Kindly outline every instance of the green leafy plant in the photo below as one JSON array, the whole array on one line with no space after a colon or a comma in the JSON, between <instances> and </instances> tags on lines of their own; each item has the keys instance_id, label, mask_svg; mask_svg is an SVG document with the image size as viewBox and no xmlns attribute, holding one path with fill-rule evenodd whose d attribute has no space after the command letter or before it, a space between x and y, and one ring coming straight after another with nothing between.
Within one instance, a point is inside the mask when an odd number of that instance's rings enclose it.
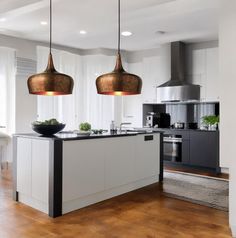
<instances>
[{"instance_id":1,"label":"green leafy plant","mask_svg":"<svg viewBox=\"0 0 236 238\"><path fill-rule=\"evenodd\" d=\"M83 122L85 123L81 123L79 126L79 129L82 131L90 131L91 129L91 124L87 123L89 122Z\"/></svg>"},{"instance_id":2,"label":"green leafy plant","mask_svg":"<svg viewBox=\"0 0 236 238\"><path fill-rule=\"evenodd\" d=\"M219 123L219 116L213 115L209 115L202 117L202 120L205 125L214 125Z\"/></svg>"}]
</instances>

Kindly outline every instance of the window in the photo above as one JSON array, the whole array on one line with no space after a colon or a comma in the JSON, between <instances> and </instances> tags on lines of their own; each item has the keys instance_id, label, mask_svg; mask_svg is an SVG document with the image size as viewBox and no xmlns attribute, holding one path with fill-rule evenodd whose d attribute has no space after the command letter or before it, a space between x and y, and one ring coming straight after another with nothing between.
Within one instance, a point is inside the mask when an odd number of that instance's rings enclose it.
<instances>
[{"instance_id":1,"label":"window","mask_svg":"<svg viewBox=\"0 0 236 238\"><path fill-rule=\"evenodd\" d=\"M71 130L78 129L79 123L86 121L92 124L92 127L98 129L108 129L111 121L114 120L114 96L109 96L98 95L96 91L95 81L98 75L112 71L115 63L115 57L113 56L98 55L80 56L65 51L53 50L53 56L55 67L59 72L70 75L74 80L74 90L72 95L62 96L38 96L38 120L45 120L51 118L55 118L62 122L66 123L66 130ZM49 50L47 48L39 46L37 49L37 71L40 72L44 71L46 67Z\"/></svg>"}]
</instances>

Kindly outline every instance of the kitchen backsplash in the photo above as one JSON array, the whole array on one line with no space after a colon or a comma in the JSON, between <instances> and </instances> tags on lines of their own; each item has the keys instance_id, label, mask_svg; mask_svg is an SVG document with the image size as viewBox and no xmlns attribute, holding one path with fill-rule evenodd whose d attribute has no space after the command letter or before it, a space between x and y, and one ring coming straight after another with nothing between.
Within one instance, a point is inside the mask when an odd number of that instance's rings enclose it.
<instances>
[{"instance_id":1,"label":"kitchen backsplash","mask_svg":"<svg viewBox=\"0 0 236 238\"><path fill-rule=\"evenodd\" d=\"M169 113L171 117L171 124L175 123L176 122L182 122L186 123L193 122L197 122L199 127L201 126L202 121L202 117L206 115L219 115L219 102L206 102L202 103L196 102L198 103L181 103L159 104L143 104L143 112L144 124L145 126L145 122L146 114L149 112L162 112Z\"/></svg>"}]
</instances>

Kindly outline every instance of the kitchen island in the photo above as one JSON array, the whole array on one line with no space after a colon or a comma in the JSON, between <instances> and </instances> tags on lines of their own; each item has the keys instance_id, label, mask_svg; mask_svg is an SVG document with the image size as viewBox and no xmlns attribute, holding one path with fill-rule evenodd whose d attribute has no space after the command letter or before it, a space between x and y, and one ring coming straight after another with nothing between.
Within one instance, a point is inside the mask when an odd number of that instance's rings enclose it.
<instances>
[{"instance_id":1,"label":"kitchen island","mask_svg":"<svg viewBox=\"0 0 236 238\"><path fill-rule=\"evenodd\" d=\"M14 149L13 153L14 177L14 191L13 196L15 200L26 204L47 214L52 217L56 217L81 208L113 197L160 181L163 177L162 150L162 133L150 133L126 132L126 133L83 136L71 133L60 133L55 136L50 137L46 137L35 134L20 134L14 136Z\"/></svg>"}]
</instances>

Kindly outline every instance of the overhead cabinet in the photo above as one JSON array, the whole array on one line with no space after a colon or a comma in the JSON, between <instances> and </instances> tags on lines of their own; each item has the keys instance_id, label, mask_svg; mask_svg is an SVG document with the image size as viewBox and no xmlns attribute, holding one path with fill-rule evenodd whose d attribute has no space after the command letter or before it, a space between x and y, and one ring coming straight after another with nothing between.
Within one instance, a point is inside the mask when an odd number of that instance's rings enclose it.
<instances>
[{"instance_id":1,"label":"overhead cabinet","mask_svg":"<svg viewBox=\"0 0 236 238\"><path fill-rule=\"evenodd\" d=\"M218 58L219 60L218 52L218 48L214 47L216 48L199 49L193 50L189 53L187 64L188 64L188 73L187 77L191 82L195 84L199 84L201 87L201 95L200 97L201 101L219 101L219 67Z\"/></svg>"}]
</instances>

